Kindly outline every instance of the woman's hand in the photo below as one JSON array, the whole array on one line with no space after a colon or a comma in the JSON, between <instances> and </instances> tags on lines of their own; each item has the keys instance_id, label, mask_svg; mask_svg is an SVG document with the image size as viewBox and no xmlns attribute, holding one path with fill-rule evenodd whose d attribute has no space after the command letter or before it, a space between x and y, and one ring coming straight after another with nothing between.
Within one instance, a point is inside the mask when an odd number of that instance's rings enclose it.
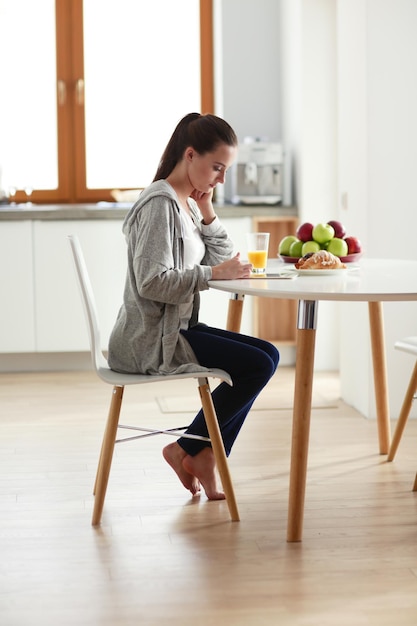
<instances>
[{"instance_id":1,"label":"woman's hand","mask_svg":"<svg viewBox=\"0 0 417 626\"><path fill-rule=\"evenodd\" d=\"M213 189L209 192L201 192L195 189L194 189L190 196L196 201L202 215L204 224L208 225L214 220L216 216L212 203Z\"/></svg>"},{"instance_id":2,"label":"woman's hand","mask_svg":"<svg viewBox=\"0 0 417 626\"><path fill-rule=\"evenodd\" d=\"M240 259L240 253L237 253L234 257L216 266L212 266L212 280L224 280L228 279L230 280L249 277L251 273L252 267L252 263L243 263Z\"/></svg>"}]
</instances>

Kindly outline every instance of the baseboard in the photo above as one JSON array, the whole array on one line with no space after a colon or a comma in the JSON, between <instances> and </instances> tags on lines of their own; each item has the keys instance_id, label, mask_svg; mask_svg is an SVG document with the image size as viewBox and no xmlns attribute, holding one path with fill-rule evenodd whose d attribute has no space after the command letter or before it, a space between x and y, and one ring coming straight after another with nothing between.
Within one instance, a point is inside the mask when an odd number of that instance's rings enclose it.
<instances>
[{"instance_id":1,"label":"baseboard","mask_svg":"<svg viewBox=\"0 0 417 626\"><path fill-rule=\"evenodd\" d=\"M21 372L64 371L86 371L92 369L91 356L90 352L72 352L70 353L13 353L0 355L0 372L5 373Z\"/></svg>"}]
</instances>

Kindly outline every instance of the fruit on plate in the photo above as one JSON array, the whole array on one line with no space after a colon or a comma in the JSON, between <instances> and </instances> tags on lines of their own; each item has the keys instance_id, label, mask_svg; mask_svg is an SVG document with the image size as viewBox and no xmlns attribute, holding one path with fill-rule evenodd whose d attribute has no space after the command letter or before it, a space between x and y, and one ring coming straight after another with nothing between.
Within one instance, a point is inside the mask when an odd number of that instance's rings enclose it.
<instances>
[{"instance_id":1,"label":"fruit on plate","mask_svg":"<svg viewBox=\"0 0 417 626\"><path fill-rule=\"evenodd\" d=\"M335 256L339 257L342 261L351 262L358 259L363 250L360 240L354 236L347 236L345 227L339 220L330 220L326 223L319 223L314 225L310 222L304 222L298 226L295 235L287 235L280 242L278 248L278 255L287 263L293 263L306 254L311 253L315 253L321 250L326 250Z\"/></svg>"},{"instance_id":2,"label":"fruit on plate","mask_svg":"<svg viewBox=\"0 0 417 626\"><path fill-rule=\"evenodd\" d=\"M333 227L334 231L335 232L334 237L342 239L346 236L346 230L344 226L340 221L336 220L331 220L327 222L327 223Z\"/></svg>"},{"instance_id":3,"label":"fruit on plate","mask_svg":"<svg viewBox=\"0 0 417 626\"><path fill-rule=\"evenodd\" d=\"M308 222L303 222L305 223L300 224L298 228L297 227L296 235L298 239L304 242L307 242L313 239L312 234L312 233L314 226L312 223Z\"/></svg>"},{"instance_id":4,"label":"fruit on plate","mask_svg":"<svg viewBox=\"0 0 417 626\"><path fill-rule=\"evenodd\" d=\"M299 240L297 240L291 244L289 251L289 256L295 258L299 258L302 256L302 252L303 242Z\"/></svg>"},{"instance_id":5,"label":"fruit on plate","mask_svg":"<svg viewBox=\"0 0 417 626\"><path fill-rule=\"evenodd\" d=\"M332 254L338 257L345 257L348 253L348 245L345 239L335 237L329 241L326 250Z\"/></svg>"},{"instance_id":6,"label":"fruit on plate","mask_svg":"<svg viewBox=\"0 0 417 626\"><path fill-rule=\"evenodd\" d=\"M290 248L291 244L299 240L298 239L295 235L288 235L281 239L281 240L279 244L278 251L279 254L285 256L290 256Z\"/></svg>"},{"instance_id":7,"label":"fruit on plate","mask_svg":"<svg viewBox=\"0 0 417 626\"><path fill-rule=\"evenodd\" d=\"M345 237L345 243L346 241L348 247L348 251L347 254L356 254L362 252L362 246L360 241L357 237L351 236L347 236L349 237Z\"/></svg>"},{"instance_id":8,"label":"fruit on plate","mask_svg":"<svg viewBox=\"0 0 417 626\"><path fill-rule=\"evenodd\" d=\"M321 249L319 243L315 241L311 240L304 242L302 247L301 256L303 256L309 253L313 253L317 252Z\"/></svg>"},{"instance_id":9,"label":"fruit on plate","mask_svg":"<svg viewBox=\"0 0 417 626\"><path fill-rule=\"evenodd\" d=\"M312 236L313 240L314 240L320 244L324 244L328 242L335 236L335 232L333 227L326 223L320 223L315 225L312 232Z\"/></svg>"}]
</instances>

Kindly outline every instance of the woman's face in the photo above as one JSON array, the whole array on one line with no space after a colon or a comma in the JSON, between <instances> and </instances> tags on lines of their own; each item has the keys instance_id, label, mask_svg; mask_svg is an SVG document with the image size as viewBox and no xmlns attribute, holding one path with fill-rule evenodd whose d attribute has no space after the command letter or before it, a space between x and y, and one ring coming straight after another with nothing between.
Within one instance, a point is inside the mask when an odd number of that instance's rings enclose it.
<instances>
[{"instance_id":1,"label":"woman's face","mask_svg":"<svg viewBox=\"0 0 417 626\"><path fill-rule=\"evenodd\" d=\"M215 150L201 155L192 148L188 148L185 153L185 157L188 165L188 177L190 182L194 189L201 192L207 193L214 189L218 183L224 183L226 172L234 161L237 155L237 147L230 146L226 144L220 144Z\"/></svg>"}]
</instances>

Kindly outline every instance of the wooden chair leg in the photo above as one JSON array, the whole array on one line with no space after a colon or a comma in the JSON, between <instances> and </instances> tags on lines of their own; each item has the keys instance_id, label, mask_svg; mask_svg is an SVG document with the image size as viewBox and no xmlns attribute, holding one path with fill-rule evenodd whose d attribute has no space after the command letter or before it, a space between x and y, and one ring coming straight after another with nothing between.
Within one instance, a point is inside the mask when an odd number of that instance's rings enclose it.
<instances>
[{"instance_id":1,"label":"wooden chair leg","mask_svg":"<svg viewBox=\"0 0 417 626\"><path fill-rule=\"evenodd\" d=\"M103 436L101 448L100 452L99 461L97 467L96 475L95 480L93 491L93 495L95 495L97 490L98 478L100 474L101 463L103 455L103 451L105 444L107 440L107 429L109 425L110 421L110 411L109 414L107 421L105 430ZM115 387L114 387L112 391L112 399L113 401ZM120 415L120 410L119 413Z\"/></svg>"},{"instance_id":2,"label":"wooden chair leg","mask_svg":"<svg viewBox=\"0 0 417 626\"><path fill-rule=\"evenodd\" d=\"M108 482L111 466L121 407L123 397L124 387L113 386L112 398L101 450L95 484L95 497L92 521L92 525L96 526L100 524Z\"/></svg>"},{"instance_id":3,"label":"wooden chair leg","mask_svg":"<svg viewBox=\"0 0 417 626\"><path fill-rule=\"evenodd\" d=\"M413 491L416 492L417 490L417 473L416 475L413 487Z\"/></svg>"},{"instance_id":4,"label":"wooden chair leg","mask_svg":"<svg viewBox=\"0 0 417 626\"><path fill-rule=\"evenodd\" d=\"M413 371L404 399L403 403L389 450L387 461L393 461L411 410L414 396L417 390L417 360L416 362Z\"/></svg>"},{"instance_id":5,"label":"wooden chair leg","mask_svg":"<svg viewBox=\"0 0 417 626\"><path fill-rule=\"evenodd\" d=\"M239 521L239 514L225 451L223 442L212 398L209 384L207 378L201 378L199 381L199 390L203 411L205 418L209 435L211 442L216 463L218 469L232 521Z\"/></svg>"},{"instance_id":6,"label":"wooden chair leg","mask_svg":"<svg viewBox=\"0 0 417 626\"><path fill-rule=\"evenodd\" d=\"M106 435L107 427L107 423L106 426L102 441L101 449L100 452L99 461L97 467L95 481L93 491L93 495L95 496L97 488L98 479L100 472L101 460L102 460L104 444L106 440Z\"/></svg>"}]
</instances>

